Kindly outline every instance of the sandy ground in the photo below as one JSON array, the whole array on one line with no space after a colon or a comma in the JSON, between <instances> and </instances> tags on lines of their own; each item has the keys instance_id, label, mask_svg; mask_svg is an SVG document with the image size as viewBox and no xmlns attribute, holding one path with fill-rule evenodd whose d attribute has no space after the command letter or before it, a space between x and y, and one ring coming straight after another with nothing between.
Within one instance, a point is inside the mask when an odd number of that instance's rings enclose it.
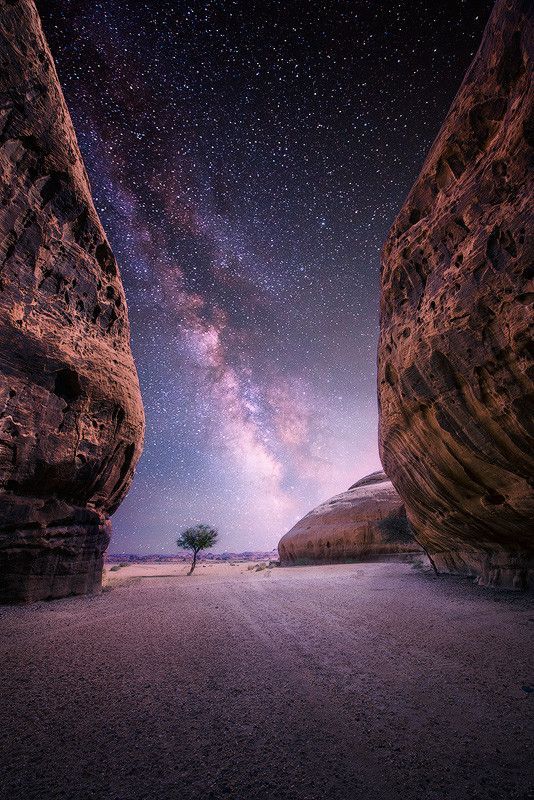
<instances>
[{"instance_id":1,"label":"sandy ground","mask_svg":"<svg viewBox=\"0 0 534 800\"><path fill-rule=\"evenodd\" d=\"M115 587L129 583L131 578L152 577L156 578L186 576L190 568L190 563L184 562L171 562L169 563L152 563L130 564L117 570L113 568L119 565L111 564L107 565L104 572L103 585L106 589L110 587ZM200 576L212 578L223 576L233 577L254 570L258 566L265 568L269 562L265 561L258 562L197 562L194 577Z\"/></svg>"},{"instance_id":2,"label":"sandy ground","mask_svg":"<svg viewBox=\"0 0 534 800\"><path fill-rule=\"evenodd\" d=\"M134 565L109 575L110 586L102 595L0 610L1 650L0 762L2 799L203 800L230 798L237 800L344 800L467 800L471 798L525 799L534 797L532 763L534 736L534 607L526 596L483 590L462 579L436 579L402 562L248 571L245 566L209 565L187 579L184 565Z\"/></svg>"}]
</instances>

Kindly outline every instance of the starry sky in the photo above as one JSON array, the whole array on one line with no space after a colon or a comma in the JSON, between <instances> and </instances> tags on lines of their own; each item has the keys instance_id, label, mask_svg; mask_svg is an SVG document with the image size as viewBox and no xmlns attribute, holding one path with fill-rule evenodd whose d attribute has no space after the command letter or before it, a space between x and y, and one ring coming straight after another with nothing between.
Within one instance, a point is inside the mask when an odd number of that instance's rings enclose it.
<instances>
[{"instance_id":1,"label":"starry sky","mask_svg":"<svg viewBox=\"0 0 534 800\"><path fill-rule=\"evenodd\" d=\"M376 359L380 248L440 126L480 40L492 3L485 0L388 0L264 0L41 0L38 4L90 178L96 206L118 260L129 305L133 350L139 373L147 420L146 445L131 491L115 516L111 552L170 553L182 527L200 521L219 527L221 550L269 549L306 511L380 466L377 447Z\"/></svg>"}]
</instances>

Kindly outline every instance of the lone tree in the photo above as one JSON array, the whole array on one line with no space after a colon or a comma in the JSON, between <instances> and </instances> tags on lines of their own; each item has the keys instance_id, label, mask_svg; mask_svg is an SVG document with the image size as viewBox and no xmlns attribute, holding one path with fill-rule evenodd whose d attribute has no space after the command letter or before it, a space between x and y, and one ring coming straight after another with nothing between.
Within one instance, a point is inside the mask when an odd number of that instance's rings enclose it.
<instances>
[{"instance_id":1,"label":"lone tree","mask_svg":"<svg viewBox=\"0 0 534 800\"><path fill-rule=\"evenodd\" d=\"M195 568L198 553L202 550L213 546L218 541L218 531L214 528L207 525L200 524L183 531L176 542L178 548L192 551L193 555L191 567L188 575L192 574Z\"/></svg>"}]
</instances>

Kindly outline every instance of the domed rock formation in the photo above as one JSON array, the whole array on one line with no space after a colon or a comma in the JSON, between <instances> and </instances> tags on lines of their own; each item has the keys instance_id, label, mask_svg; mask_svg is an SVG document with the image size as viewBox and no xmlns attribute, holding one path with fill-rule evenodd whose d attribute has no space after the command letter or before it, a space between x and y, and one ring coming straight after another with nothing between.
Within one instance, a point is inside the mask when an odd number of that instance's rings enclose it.
<instances>
[{"instance_id":1,"label":"domed rock formation","mask_svg":"<svg viewBox=\"0 0 534 800\"><path fill-rule=\"evenodd\" d=\"M479 575L480 583L524 587L532 575L534 550L533 448L532 317L532 148L534 140L532 109L532 5L514 0L498 0L481 45L418 178L392 228L383 252L379 362L380 440L383 465L406 505L407 514L420 539L443 569Z\"/></svg>"},{"instance_id":2,"label":"domed rock formation","mask_svg":"<svg viewBox=\"0 0 534 800\"><path fill-rule=\"evenodd\" d=\"M360 560L379 554L413 551L419 549L416 543L402 544L387 542L377 523L386 518L397 517L403 519L404 513L402 501L384 472L378 471L360 480L347 490L315 508L297 523L280 541L278 547L281 564Z\"/></svg>"},{"instance_id":3,"label":"domed rock formation","mask_svg":"<svg viewBox=\"0 0 534 800\"><path fill-rule=\"evenodd\" d=\"M129 330L125 299L117 266L96 213L71 122L33 1L0 2L0 520L0 602L25 601L90 592L100 587L103 554L110 538L109 518L128 490L142 447L144 420L137 376L129 345Z\"/></svg>"}]
</instances>

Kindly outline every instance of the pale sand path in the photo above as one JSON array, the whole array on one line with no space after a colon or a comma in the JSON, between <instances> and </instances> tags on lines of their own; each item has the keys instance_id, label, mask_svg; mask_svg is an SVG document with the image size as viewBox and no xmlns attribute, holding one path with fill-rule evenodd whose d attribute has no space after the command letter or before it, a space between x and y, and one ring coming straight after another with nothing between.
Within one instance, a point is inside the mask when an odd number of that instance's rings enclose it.
<instances>
[{"instance_id":1,"label":"pale sand path","mask_svg":"<svg viewBox=\"0 0 534 800\"><path fill-rule=\"evenodd\" d=\"M1 719L0 762L3 773L2 800L29 800L123 800L256 799L327 800L466 800L470 798L531 799L534 695L521 687L534 686L534 607L527 597L479 589L468 582L419 574L405 563L380 563L248 571L245 566L211 565L186 578L186 564L129 566L109 576L114 583L127 583L96 598L78 598L27 607L0 609ZM139 579L139 574L169 573L171 567L182 575Z\"/></svg>"}]
</instances>

